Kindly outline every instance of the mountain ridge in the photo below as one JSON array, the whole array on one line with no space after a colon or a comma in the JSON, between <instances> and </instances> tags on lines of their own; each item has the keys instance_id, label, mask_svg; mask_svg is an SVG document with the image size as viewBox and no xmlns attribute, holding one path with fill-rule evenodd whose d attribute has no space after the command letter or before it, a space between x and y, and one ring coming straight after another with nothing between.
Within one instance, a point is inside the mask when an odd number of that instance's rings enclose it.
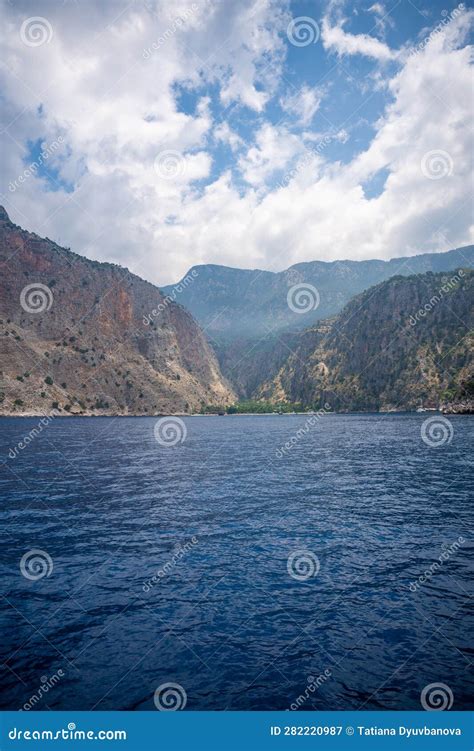
<instances>
[{"instance_id":1,"label":"mountain ridge","mask_svg":"<svg viewBox=\"0 0 474 751\"><path fill-rule=\"evenodd\" d=\"M224 376L231 382L241 397L247 398L254 391L261 371L261 381L268 375L268 357L273 360L281 333L291 342L293 332L304 330L319 321L337 315L354 296L379 283L400 273L406 276L418 273L450 271L458 267L474 267L474 246L464 246L449 251L383 260L353 261L309 261L296 264L281 272L240 269L212 264L193 266L181 281L161 288L165 295L171 295L186 307L198 321L213 344ZM317 304L305 312L291 307L287 296L299 287L307 290L310 304L312 297ZM253 361L249 361L248 352L253 352ZM190 282L182 288L185 278Z\"/></svg>"},{"instance_id":2,"label":"mountain ridge","mask_svg":"<svg viewBox=\"0 0 474 751\"><path fill-rule=\"evenodd\" d=\"M165 295L176 294L176 290L192 273L195 279L179 292L179 300L192 314L209 335L221 345L240 338L253 338L271 331L296 330L306 328L316 321L337 314L353 296L399 273L408 276L429 271L449 271L456 268L474 266L474 245L468 245L437 253L424 253L406 257L396 257L386 261L377 259L362 261L305 261L292 265L282 271L272 271L256 269L241 269L215 264L193 265L177 284L160 287ZM291 310L287 301L287 292L297 284L315 286L319 296L318 304L307 312Z\"/></svg>"},{"instance_id":3,"label":"mountain ridge","mask_svg":"<svg viewBox=\"0 0 474 751\"><path fill-rule=\"evenodd\" d=\"M198 325L184 307L164 298L159 288L118 265L90 260L11 223L4 208L0 213L0 257L3 293L0 303L0 355L1 361L0 414L43 413L53 409L72 414L156 414L197 410L205 403L227 404L236 397L222 376L215 355Z\"/></svg>"},{"instance_id":4,"label":"mountain ridge","mask_svg":"<svg viewBox=\"0 0 474 751\"><path fill-rule=\"evenodd\" d=\"M458 347L459 324L445 313L447 299L443 299L430 323L416 320L416 332L428 332L415 356L401 347L396 354L406 369L406 378L386 371L387 384L392 384L393 399L377 380L376 386L356 380L365 371L364 358L383 350L386 336L417 301L421 304L424 289L433 294L456 264L464 260L461 283L449 292L469 322L468 299L472 292L473 245L441 253L408 257L416 267L430 270L415 274L394 274L346 299L352 289L400 267L407 273L406 259L363 261L317 261L298 263L281 272L240 269L211 264L193 266L177 286L159 288L118 264L91 260L13 224L4 208L0 207L0 262L4 295L0 303L0 414L43 414L52 408L63 414L160 414L198 412L208 404L224 409L241 396L276 402L302 403L307 408L320 403L323 391L332 390L337 396L333 406L338 410L394 408L394 400L412 410L423 399L439 402L443 388L449 403L471 383L472 342L468 336L466 352ZM413 366L417 358L427 362L426 352L449 345L456 352L447 382L432 367L428 390L413 385L426 376ZM294 287L311 291L311 282L301 282L317 269L322 293L310 314L317 316L311 325L286 295ZM221 305L228 307L235 330L223 327L203 332L183 303L190 294L201 317ZM251 336L239 334L239 309L244 311L251 325ZM336 336L340 323L351 335L347 342ZM245 279L245 295L239 282L229 295L229 280ZM364 337L346 321L348 313L364 330ZM405 304L402 310L391 292L397 288ZM329 302L333 312L320 319ZM465 292L465 300L457 294L458 287ZM396 358L391 357L391 368L396 370ZM36 298L27 298L32 287ZM199 300L202 289L207 293Z\"/></svg>"},{"instance_id":5,"label":"mountain ridge","mask_svg":"<svg viewBox=\"0 0 474 751\"><path fill-rule=\"evenodd\" d=\"M474 397L474 374L473 363L474 341L474 310L473 306L474 274L473 269L458 269L449 277L443 272L393 277L353 298L338 315L301 332L293 342L294 348L276 374L256 389L255 398L278 401L299 402L306 406L320 407L328 402L335 411L391 411L423 407L435 409L444 403L466 402L472 404Z\"/></svg>"},{"instance_id":6,"label":"mountain ridge","mask_svg":"<svg viewBox=\"0 0 474 751\"><path fill-rule=\"evenodd\" d=\"M424 253L418 253L408 256L394 256L389 259L376 258L356 260L348 258L342 258L331 261L325 261L317 259L298 262L284 269L277 271L266 269L231 266L223 264L209 263L195 264L190 267L185 275L180 281L191 273L192 271L206 268L221 269L246 273L255 273L273 275L278 275L296 268L318 264L324 266L328 266L340 264L362 264L369 263L390 264L397 261L408 261L409 259L428 258L446 255L452 253L460 253L465 251L471 254L474 248L474 245L464 245L458 247L440 251L431 251ZM176 286L179 282L166 285L158 285L160 289L170 289Z\"/></svg>"}]
</instances>

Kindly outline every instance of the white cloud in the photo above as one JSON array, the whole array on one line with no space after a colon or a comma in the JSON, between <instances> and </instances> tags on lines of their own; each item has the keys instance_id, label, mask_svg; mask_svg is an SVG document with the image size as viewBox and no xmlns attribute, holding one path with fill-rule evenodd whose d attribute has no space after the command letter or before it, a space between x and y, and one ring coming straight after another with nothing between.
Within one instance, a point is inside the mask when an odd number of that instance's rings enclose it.
<instances>
[{"instance_id":1,"label":"white cloud","mask_svg":"<svg viewBox=\"0 0 474 751\"><path fill-rule=\"evenodd\" d=\"M298 122L303 126L309 125L318 109L321 103L322 96L322 92L304 84L300 89L279 99L283 110L295 116Z\"/></svg>"},{"instance_id":2,"label":"white cloud","mask_svg":"<svg viewBox=\"0 0 474 751\"><path fill-rule=\"evenodd\" d=\"M317 162L297 171L289 185L267 193L261 200L253 190L242 196L236 193L229 178L208 190L213 199L210 213L207 196L202 204L194 204L192 216L186 210L182 217L181 238L194 237L198 227L206 227L199 237L197 255L201 260L232 265L278 269L303 260L353 258L386 258L460 246L473 241L470 213L470 177L473 148L469 129L470 109L468 93L470 89L469 50L455 48L463 37L468 20L467 14L419 55L409 59L389 85L394 98L378 125L378 132L369 147L347 165L325 162L325 152ZM430 150L445 150L453 160L452 174L441 180L431 180L422 173L421 164L424 155ZM382 194L373 200L365 197L361 184L386 166L390 173ZM218 220L210 229L205 219L213 215L223 219L223 227Z\"/></svg>"},{"instance_id":3,"label":"white cloud","mask_svg":"<svg viewBox=\"0 0 474 751\"><path fill-rule=\"evenodd\" d=\"M395 24L391 12L392 8L388 11L382 3L377 2L367 9L367 11L374 14L376 19L376 25L379 32L383 35L385 34L387 27L395 28Z\"/></svg>"},{"instance_id":4,"label":"white cloud","mask_svg":"<svg viewBox=\"0 0 474 751\"><path fill-rule=\"evenodd\" d=\"M282 128L276 128L269 123L265 123L257 133L255 143L248 151L246 155L241 156L238 161L238 166L245 181L256 187L262 187L270 176L286 167L297 154L302 152L304 147L299 138Z\"/></svg>"},{"instance_id":5,"label":"white cloud","mask_svg":"<svg viewBox=\"0 0 474 751\"><path fill-rule=\"evenodd\" d=\"M286 127L271 122L269 102L282 97L279 78L283 61L282 37L288 24L285 7L266 0L244 0L240 3L199 2L197 12L170 34L174 19L167 3L155 3L148 12L137 5L124 4L92 4L87 14L76 4L38 6L34 14L50 16L54 34L50 43L31 49L22 43L18 32L25 14L17 7L4 6L2 88L7 129L2 142L6 185L23 171L27 144L38 139L50 144L59 134L65 137L64 147L52 162L62 180L74 184L74 191L52 190L44 179L32 176L15 192L6 191L3 198L13 220L31 230L53 238L90 257L124 263L147 279L164 284L178 279L193 264L208 262L250 267L282 269L294 262L317 259L388 257L463 245L473 240L469 205L472 146L469 124L471 116L469 49L463 46L472 13L462 13L414 55L396 53L374 38L348 34L339 26L330 28L325 44L339 53L364 54L379 62L394 58L399 72L391 79L381 76L391 95L372 141L347 163L325 149L314 160L306 161L304 150L320 139L309 127L299 138ZM451 175L437 181L426 178L420 167L425 153L436 150L446 152L452 161ZM184 164L171 179L155 171L156 156L169 149L183 155ZM199 96L205 82L216 88L224 106L235 106L242 131L206 96ZM236 153L233 171L214 162L212 148L215 140L227 142ZM361 186L385 167L390 172L381 195L367 200ZM304 124L317 101L309 95L305 103L284 102ZM176 85L199 97L196 106L183 113L177 104ZM344 144L354 123L348 122L336 137ZM290 176L283 187L272 186L282 172Z\"/></svg>"},{"instance_id":6,"label":"white cloud","mask_svg":"<svg viewBox=\"0 0 474 751\"><path fill-rule=\"evenodd\" d=\"M342 22L332 26L329 19L325 18L322 23L322 29L321 36L325 49L334 51L339 55L362 55L380 61L389 61L395 57L395 53L383 42L367 34L359 34L355 35L344 31L342 27Z\"/></svg>"},{"instance_id":7,"label":"white cloud","mask_svg":"<svg viewBox=\"0 0 474 751\"><path fill-rule=\"evenodd\" d=\"M237 5L212 1L173 3L172 12L166 0L131 5L125 0L88 6L87 14L76 4L53 4L44 0L35 7L35 15L43 15L54 31L50 42L37 46L25 46L20 35L21 24L30 14L19 6L2 5L1 39L5 62L1 75L6 117L13 121L3 138L6 184L22 173L27 144L41 138L48 142L63 134L65 160L55 159L60 181L74 182L74 192L54 191L42 177L31 177L17 192L5 195L11 213L23 226L63 241L79 252L101 259L113 259L136 267L143 275L157 277L151 259L156 255L152 246L170 216L179 217L185 205L199 199L194 182L208 178L212 160L208 142L214 125L207 97L201 99L192 115L179 110L174 86L181 83L191 92L206 82L219 85L222 101L262 109L270 93L257 89L264 81L270 87L276 83L285 48L278 31L287 26L285 11L272 0L243 0ZM174 178L168 180L156 166L162 152L176 151L183 156ZM160 247L161 261L158 265L161 277L174 277L177 273L173 250ZM229 138L235 148L239 137L221 129L216 136Z\"/></svg>"},{"instance_id":8,"label":"white cloud","mask_svg":"<svg viewBox=\"0 0 474 751\"><path fill-rule=\"evenodd\" d=\"M191 48L197 56L197 64L201 63L204 74L208 79L219 82L221 103L226 107L238 102L258 112L262 112L271 95L278 85L281 67L285 54L285 45L281 35L290 18L285 8L286 2L282 3L277 0L246 0L236 3L213 0L207 2L204 14L205 18L205 34L193 38Z\"/></svg>"},{"instance_id":9,"label":"white cloud","mask_svg":"<svg viewBox=\"0 0 474 751\"><path fill-rule=\"evenodd\" d=\"M233 151L235 151L243 145L243 140L235 131L231 129L228 123L224 121L220 123L215 127L214 132L214 137L217 141L228 144Z\"/></svg>"},{"instance_id":10,"label":"white cloud","mask_svg":"<svg viewBox=\"0 0 474 751\"><path fill-rule=\"evenodd\" d=\"M372 6L368 8L368 11L381 16L385 15L386 12L384 6L380 3L376 2Z\"/></svg>"}]
</instances>

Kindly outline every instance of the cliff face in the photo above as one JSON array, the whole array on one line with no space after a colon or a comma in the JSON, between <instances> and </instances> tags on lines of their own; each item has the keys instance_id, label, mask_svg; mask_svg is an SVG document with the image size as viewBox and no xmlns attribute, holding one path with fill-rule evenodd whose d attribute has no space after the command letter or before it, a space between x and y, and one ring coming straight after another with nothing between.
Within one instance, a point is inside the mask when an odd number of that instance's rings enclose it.
<instances>
[{"instance_id":1,"label":"cliff face","mask_svg":"<svg viewBox=\"0 0 474 751\"><path fill-rule=\"evenodd\" d=\"M221 375L216 358L200 328L189 313L179 305L164 298L159 289L116 265L91 261L26 231L11 223L4 209L0 209L0 372L0 413L45 413L57 405L66 413L145 414L194 411L203 403L228 404L234 400L234 394Z\"/></svg>"},{"instance_id":2,"label":"cliff face","mask_svg":"<svg viewBox=\"0 0 474 751\"><path fill-rule=\"evenodd\" d=\"M474 264L474 245L441 253L433 253L384 261L380 260L323 262L317 261L297 264L281 272L236 269L215 265L195 266L181 282L192 279L192 283L184 284L178 299L209 333L215 345L222 371L230 380L241 396L249 396L254 392L256 383L267 379L281 361L281 355L292 338L291 333L312 326L318 321L337 315L352 298L367 289L397 275L406 276L431 272L450 271L460 267L472 268ZM305 312L299 309L297 313L288 305L288 295L297 284L309 289L309 297L318 294L318 304ZM175 288L171 285L162 289L167 294L171 294Z\"/></svg>"},{"instance_id":3,"label":"cliff face","mask_svg":"<svg viewBox=\"0 0 474 751\"><path fill-rule=\"evenodd\" d=\"M327 402L336 410L362 410L413 409L419 406L437 407L441 404L467 403L473 397L474 383L473 361L474 343L473 332L474 318L474 272L467 268L444 274L426 274L409 277L395 277L354 298L338 316L301 333L290 354L278 373L255 391L258 398L302 402L307 405L321 405Z\"/></svg>"}]
</instances>

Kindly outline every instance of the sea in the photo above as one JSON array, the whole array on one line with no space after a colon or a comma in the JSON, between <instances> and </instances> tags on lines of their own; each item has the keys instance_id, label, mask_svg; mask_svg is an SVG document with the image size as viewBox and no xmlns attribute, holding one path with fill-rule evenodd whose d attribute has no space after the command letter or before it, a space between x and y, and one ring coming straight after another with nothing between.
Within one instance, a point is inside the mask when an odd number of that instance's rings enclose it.
<instances>
[{"instance_id":1,"label":"sea","mask_svg":"<svg viewBox=\"0 0 474 751\"><path fill-rule=\"evenodd\" d=\"M321 415L237 415L181 417L65 417L0 419L2 575L1 580L1 708L31 710L360 710L473 709L472 574L473 547L472 458L473 419L469 416L443 416L437 413Z\"/></svg>"}]
</instances>

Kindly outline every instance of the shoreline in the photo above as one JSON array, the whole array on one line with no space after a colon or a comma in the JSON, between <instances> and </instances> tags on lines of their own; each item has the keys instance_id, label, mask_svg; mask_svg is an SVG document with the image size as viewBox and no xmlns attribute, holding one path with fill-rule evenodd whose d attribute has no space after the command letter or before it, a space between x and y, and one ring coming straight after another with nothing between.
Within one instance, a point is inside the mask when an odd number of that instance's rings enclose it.
<instances>
[{"instance_id":1,"label":"shoreline","mask_svg":"<svg viewBox=\"0 0 474 751\"><path fill-rule=\"evenodd\" d=\"M168 412L170 413L142 414L118 413L100 414L88 413L74 414L66 412L52 417L50 413L44 412L4 413L0 415L0 420L12 418L31 419L36 418L41 419L48 418L52 419L65 418L143 418L158 419L168 417L191 418L216 417L285 417L306 416L310 417L316 415L318 411L309 411L305 412L289 412L285 413L267 412L248 412L225 414L210 413L206 414L196 413ZM474 415L474 411L450 411L446 409L428 409L421 413L416 410L401 409L399 410L377 411L372 410L364 411L338 411L326 412L324 416L338 416L343 415L347 416L380 415L415 415L438 414L454 416L459 415L467 416Z\"/></svg>"}]
</instances>

